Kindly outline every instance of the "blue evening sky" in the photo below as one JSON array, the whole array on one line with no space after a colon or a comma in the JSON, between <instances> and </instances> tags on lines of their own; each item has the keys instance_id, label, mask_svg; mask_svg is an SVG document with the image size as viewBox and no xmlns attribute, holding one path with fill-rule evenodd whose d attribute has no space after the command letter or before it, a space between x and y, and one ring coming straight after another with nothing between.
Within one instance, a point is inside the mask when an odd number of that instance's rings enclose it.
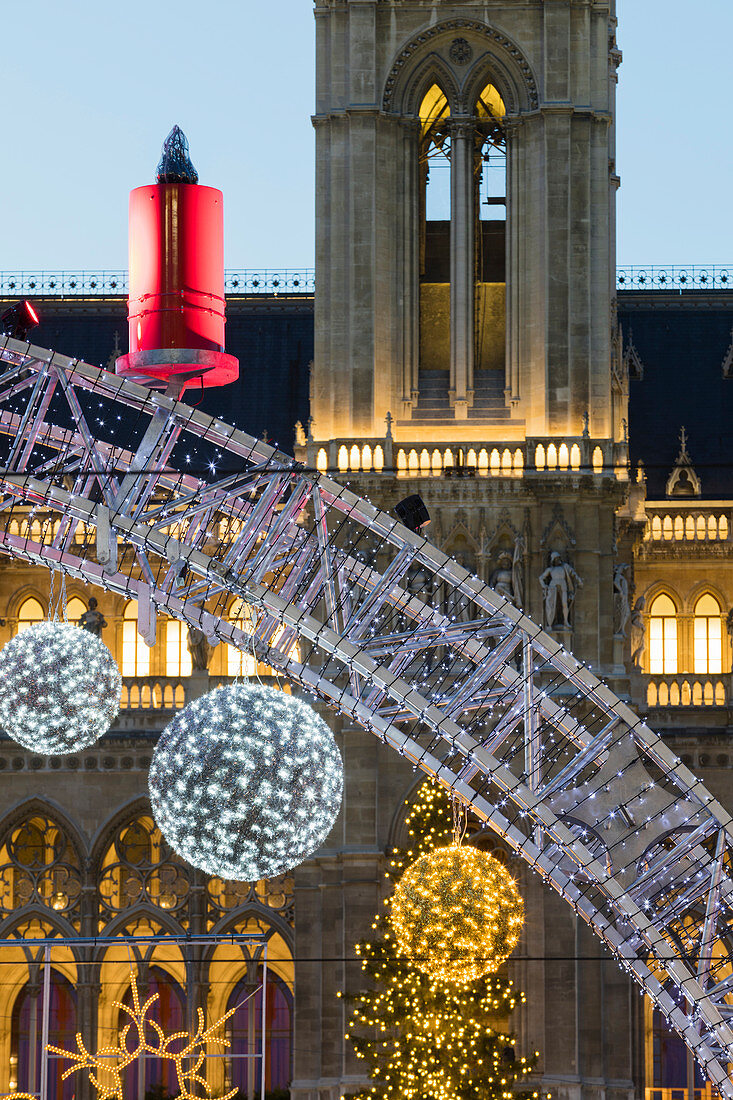
<instances>
[{"instance_id":1,"label":"blue evening sky","mask_svg":"<svg viewBox=\"0 0 733 1100\"><path fill-rule=\"evenodd\" d=\"M153 178L162 140L175 121L186 131L201 180L226 192L226 267L310 267L313 263L313 21L310 0L124 0L34 0L33 4L2 4L0 14L4 50L0 74L3 162L0 172L0 270L126 267L127 191ZM620 263L733 263L730 189L733 176L733 146L729 119L730 45L733 40L733 2L724 0L619 0L619 44L625 56L620 72L618 138Z\"/></svg>"}]
</instances>

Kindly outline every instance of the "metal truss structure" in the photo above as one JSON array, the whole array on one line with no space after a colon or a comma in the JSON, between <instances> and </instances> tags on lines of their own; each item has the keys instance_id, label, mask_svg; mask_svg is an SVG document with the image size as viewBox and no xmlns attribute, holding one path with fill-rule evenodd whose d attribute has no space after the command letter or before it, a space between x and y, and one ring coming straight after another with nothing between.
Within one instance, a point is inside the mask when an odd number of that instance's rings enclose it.
<instances>
[{"instance_id":1,"label":"metal truss structure","mask_svg":"<svg viewBox=\"0 0 733 1100\"><path fill-rule=\"evenodd\" d=\"M249 649L304 689L368 730L459 796L565 899L663 1012L721 1092L733 1100L728 1064L733 1060L733 976L729 936L733 902L733 832L730 815L645 723L549 634L445 554L357 495L221 421L170 398L61 355L2 337L0 345L0 551L138 599L140 631L152 642L158 609L200 629L209 637ZM234 596L252 608L249 620L229 621Z\"/></svg>"}]
</instances>

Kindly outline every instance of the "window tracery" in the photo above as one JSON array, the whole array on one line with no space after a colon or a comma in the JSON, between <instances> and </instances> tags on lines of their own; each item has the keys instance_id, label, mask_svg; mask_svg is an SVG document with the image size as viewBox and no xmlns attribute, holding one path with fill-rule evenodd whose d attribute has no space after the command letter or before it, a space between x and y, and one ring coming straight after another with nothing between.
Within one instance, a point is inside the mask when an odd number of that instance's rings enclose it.
<instances>
[{"instance_id":1,"label":"window tracery","mask_svg":"<svg viewBox=\"0 0 733 1100\"><path fill-rule=\"evenodd\" d=\"M142 815L118 827L104 857L98 887L100 910L100 928L113 916L136 905L146 903L176 914L185 926L187 905L190 889L190 870L168 848L150 816Z\"/></svg>"},{"instance_id":2,"label":"window tracery","mask_svg":"<svg viewBox=\"0 0 733 1100\"><path fill-rule=\"evenodd\" d=\"M256 883L249 883L226 881L219 878L210 878L207 885L210 913L210 926L217 922L223 915L239 908L257 905L272 909L287 922L292 924L294 919L294 881L292 875L285 874L274 878L261 880Z\"/></svg>"},{"instance_id":3,"label":"window tracery","mask_svg":"<svg viewBox=\"0 0 733 1100\"><path fill-rule=\"evenodd\" d=\"M74 847L61 827L49 817L35 813L13 828L0 849L0 911L8 913L28 905L44 905L78 924L82 885L80 863Z\"/></svg>"}]
</instances>

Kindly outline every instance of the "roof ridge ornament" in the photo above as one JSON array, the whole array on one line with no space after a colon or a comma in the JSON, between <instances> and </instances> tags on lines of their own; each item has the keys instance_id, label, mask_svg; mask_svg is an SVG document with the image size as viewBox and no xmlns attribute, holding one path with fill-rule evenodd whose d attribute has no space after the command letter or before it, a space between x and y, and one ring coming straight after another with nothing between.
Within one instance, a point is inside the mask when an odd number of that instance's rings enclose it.
<instances>
[{"instance_id":1,"label":"roof ridge ornament","mask_svg":"<svg viewBox=\"0 0 733 1100\"><path fill-rule=\"evenodd\" d=\"M688 438L685 426L680 427L680 449L674 465L666 484L666 497L701 497L701 482L693 467L690 455L687 446Z\"/></svg>"}]
</instances>

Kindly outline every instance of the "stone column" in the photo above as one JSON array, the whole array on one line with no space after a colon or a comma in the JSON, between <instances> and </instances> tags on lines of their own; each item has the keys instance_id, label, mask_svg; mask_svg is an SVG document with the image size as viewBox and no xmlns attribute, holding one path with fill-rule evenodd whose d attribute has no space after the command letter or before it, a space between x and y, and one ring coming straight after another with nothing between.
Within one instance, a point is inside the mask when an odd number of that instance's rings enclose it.
<instances>
[{"instance_id":1,"label":"stone column","mask_svg":"<svg viewBox=\"0 0 733 1100\"><path fill-rule=\"evenodd\" d=\"M451 122L451 218L450 241L450 316L451 340L450 397L456 419L466 419L468 409L473 403L474 336L474 195L473 161L474 121L466 119Z\"/></svg>"}]
</instances>

